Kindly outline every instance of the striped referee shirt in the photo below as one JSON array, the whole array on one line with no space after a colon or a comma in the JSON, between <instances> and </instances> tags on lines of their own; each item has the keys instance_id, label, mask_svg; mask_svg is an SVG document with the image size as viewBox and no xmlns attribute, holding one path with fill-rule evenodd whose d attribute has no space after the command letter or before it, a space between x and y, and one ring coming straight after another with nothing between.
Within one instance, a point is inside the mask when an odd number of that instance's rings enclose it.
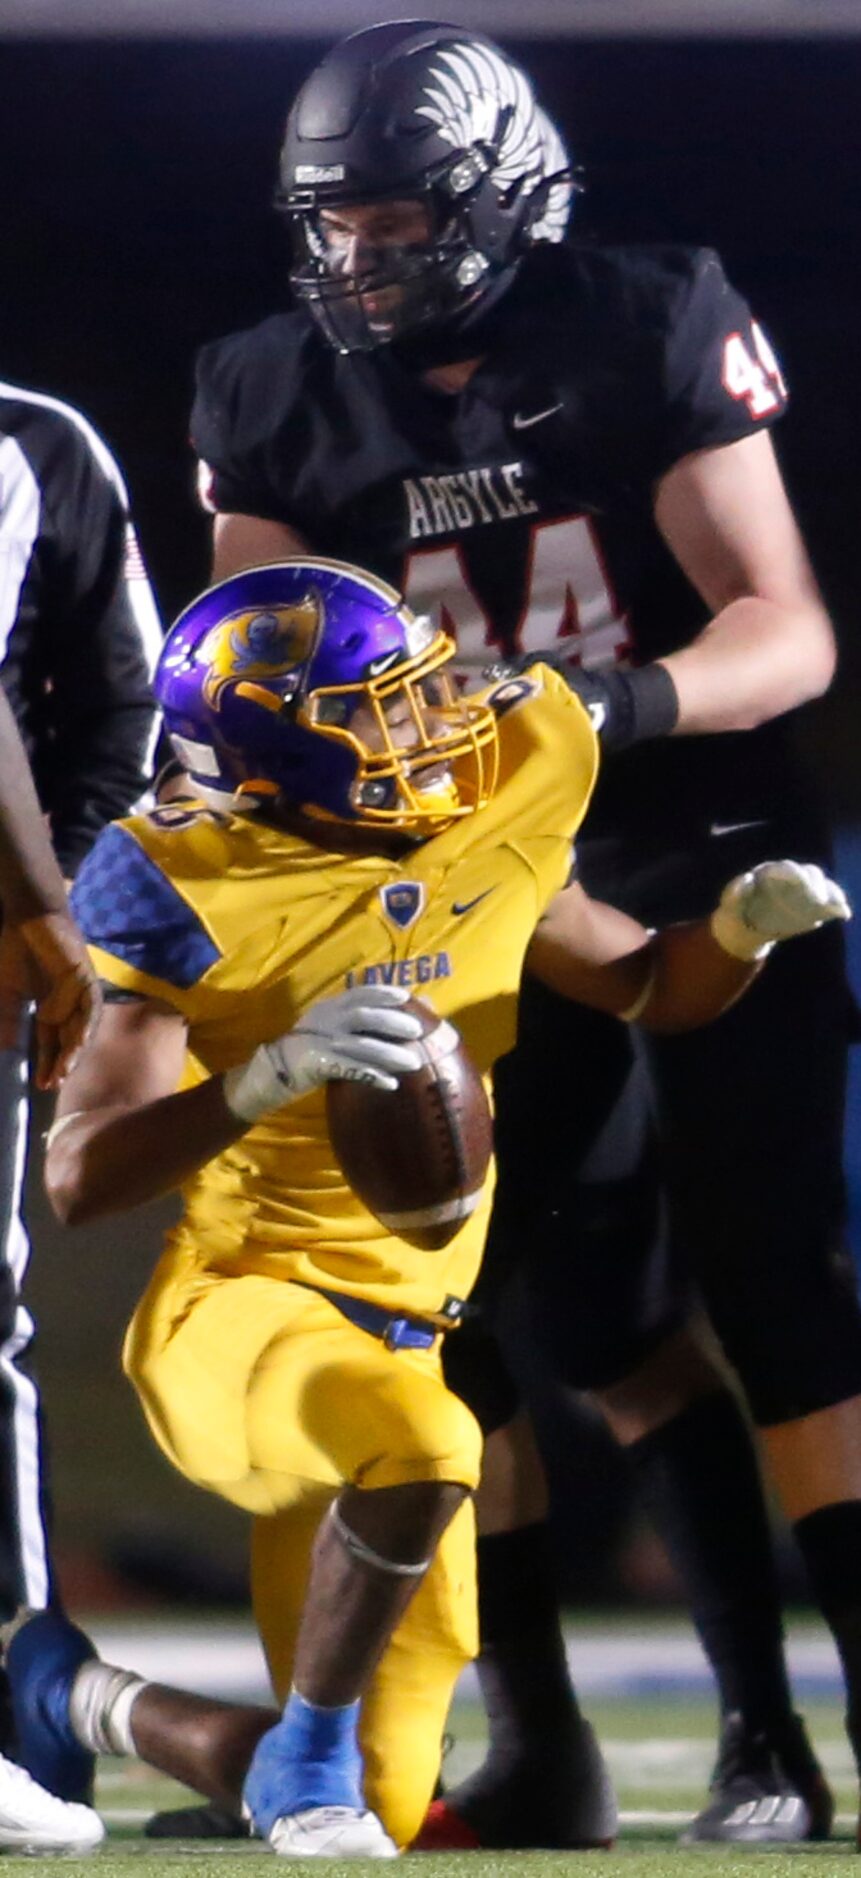
<instances>
[{"instance_id":1,"label":"striped referee shirt","mask_svg":"<svg viewBox=\"0 0 861 1878\"><path fill-rule=\"evenodd\" d=\"M105 823L127 811L144 789L150 773L157 722L149 682L163 636L130 517L127 493L119 468L100 436L76 409L54 398L0 382L0 676L23 736L63 873L71 876Z\"/></svg>"}]
</instances>

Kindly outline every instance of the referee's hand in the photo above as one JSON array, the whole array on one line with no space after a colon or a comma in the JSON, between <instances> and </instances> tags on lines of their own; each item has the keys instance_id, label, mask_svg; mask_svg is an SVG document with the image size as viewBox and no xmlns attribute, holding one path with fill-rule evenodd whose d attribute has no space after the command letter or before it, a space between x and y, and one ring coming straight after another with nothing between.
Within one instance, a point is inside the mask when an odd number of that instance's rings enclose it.
<instances>
[{"instance_id":1,"label":"referee's hand","mask_svg":"<svg viewBox=\"0 0 861 1878\"><path fill-rule=\"evenodd\" d=\"M101 1008L101 996L84 940L70 914L57 911L6 925L0 935L0 1048L19 1045L22 1010L30 1003L35 1004L36 1056L35 1081L40 1090L56 1090L73 1067L95 1031Z\"/></svg>"}]
</instances>

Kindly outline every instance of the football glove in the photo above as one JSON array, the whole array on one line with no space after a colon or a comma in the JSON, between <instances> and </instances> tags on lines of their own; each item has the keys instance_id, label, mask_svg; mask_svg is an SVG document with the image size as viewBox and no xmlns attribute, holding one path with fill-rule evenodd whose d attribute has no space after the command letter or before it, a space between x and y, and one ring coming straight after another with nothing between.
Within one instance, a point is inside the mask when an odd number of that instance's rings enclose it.
<instances>
[{"instance_id":1,"label":"football glove","mask_svg":"<svg viewBox=\"0 0 861 1878\"><path fill-rule=\"evenodd\" d=\"M499 681L521 674L540 662L556 670L585 706L604 748L617 750L648 739L669 735L678 721L679 709L677 692L672 677L662 664L652 664L629 670L614 668L601 672L585 670L560 654L533 652L487 667L484 676Z\"/></svg>"},{"instance_id":2,"label":"football glove","mask_svg":"<svg viewBox=\"0 0 861 1878\"><path fill-rule=\"evenodd\" d=\"M817 865L782 860L764 862L729 882L710 921L712 934L723 950L741 961L763 959L777 942L815 930L829 921L851 919L851 908L843 889Z\"/></svg>"},{"instance_id":3,"label":"football glove","mask_svg":"<svg viewBox=\"0 0 861 1878\"><path fill-rule=\"evenodd\" d=\"M400 1008L410 996L406 990L389 986L356 987L312 1005L287 1034L258 1048L248 1062L226 1072L223 1081L225 1101L236 1118L250 1124L264 1114L288 1104L330 1080L357 1080L390 1091L397 1088L399 1076L420 1068L422 1058L413 1045L421 1033L420 1020Z\"/></svg>"}]
</instances>

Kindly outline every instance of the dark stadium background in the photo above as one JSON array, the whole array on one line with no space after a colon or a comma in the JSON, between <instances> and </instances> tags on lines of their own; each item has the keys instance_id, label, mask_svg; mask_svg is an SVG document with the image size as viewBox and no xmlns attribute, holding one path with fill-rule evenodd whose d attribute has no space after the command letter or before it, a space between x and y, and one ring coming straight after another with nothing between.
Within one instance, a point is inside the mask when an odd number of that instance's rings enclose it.
<instances>
[{"instance_id":1,"label":"dark stadium background","mask_svg":"<svg viewBox=\"0 0 861 1878\"><path fill-rule=\"evenodd\" d=\"M270 208L279 138L287 101L325 47L310 41L7 41L0 45L0 233L4 286L0 316L0 373L78 402L104 431L126 468L146 554L166 619L204 582L205 528L191 501L192 467L185 441L192 353L200 341L258 318L282 302L286 270L282 233ZM528 66L590 180L580 224L606 237L714 243L767 325L786 366L796 402L778 441L791 490L840 631L844 666L834 697L807 714L800 731L844 832L844 867L861 879L851 828L861 821L857 548L861 539L861 298L861 40L545 40L509 46ZM38 1358L51 1417L60 1541L69 1593L91 1603L123 1591L117 1565L177 1588L181 1569L210 1571L212 1595L241 1585L245 1522L173 1478L146 1437L116 1361L122 1325L155 1252L159 1220L151 1213L66 1239L47 1222L34 1171L32 1299L40 1327ZM563 1422L556 1421L557 1473L569 1590L608 1589L648 1579L652 1554L617 1550L625 1494L601 1444L601 1463L571 1462Z\"/></svg>"}]
</instances>

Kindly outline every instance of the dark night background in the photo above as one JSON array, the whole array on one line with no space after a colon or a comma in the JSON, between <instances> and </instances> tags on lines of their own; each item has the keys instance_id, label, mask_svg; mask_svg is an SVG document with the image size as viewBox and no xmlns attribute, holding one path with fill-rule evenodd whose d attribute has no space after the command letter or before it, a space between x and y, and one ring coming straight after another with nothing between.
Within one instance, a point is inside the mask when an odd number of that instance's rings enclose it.
<instances>
[{"instance_id":1,"label":"dark night background","mask_svg":"<svg viewBox=\"0 0 861 1878\"><path fill-rule=\"evenodd\" d=\"M4 108L0 122L0 231L5 281L0 327L2 377L71 398L94 419L118 454L127 476L144 548L166 620L206 580L206 529L192 502L192 465L185 441L193 351L201 341L266 315L284 298L286 267L283 233L270 207L281 128L289 99L326 44L257 40L18 42L0 45ZM857 251L861 217L861 39L811 41L547 40L505 44L526 65L589 179L578 227L612 239L673 239L714 244L767 327L786 368L795 402L777 440L791 491L840 631L844 666L833 698L805 715L804 735L841 822L861 821L861 781L856 720L861 684L855 563L861 527L861 291ZM116 1376L118 1330L153 1256L153 1216L62 1245L33 1200L42 1231L31 1291L43 1327L42 1361L54 1432L60 1536L71 1559L123 1528L140 1539L152 1516L193 1545L217 1530L225 1560L241 1558L244 1525L169 1477L138 1426L137 1412Z\"/></svg>"},{"instance_id":2,"label":"dark night background","mask_svg":"<svg viewBox=\"0 0 861 1878\"><path fill-rule=\"evenodd\" d=\"M0 124L0 228L7 286L0 323L3 375L69 395L97 420L124 463L160 598L167 616L189 597L205 570L204 531L189 499L190 467L184 444L192 352L202 340L261 317L285 298L283 234L270 205L287 102L326 44L255 39L217 42L8 42L1 50L4 110ZM861 42L543 41L508 45L526 63L590 181L577 224L607 238L674 239L715 244L772 333L795 392L795 406L779 442L793 493L842 628L851 682L855 608L854 551L861 513L858 233L861 223ZM850 796L858 780L844 775L840 784Z\"/></svg>"}]
</instances>

